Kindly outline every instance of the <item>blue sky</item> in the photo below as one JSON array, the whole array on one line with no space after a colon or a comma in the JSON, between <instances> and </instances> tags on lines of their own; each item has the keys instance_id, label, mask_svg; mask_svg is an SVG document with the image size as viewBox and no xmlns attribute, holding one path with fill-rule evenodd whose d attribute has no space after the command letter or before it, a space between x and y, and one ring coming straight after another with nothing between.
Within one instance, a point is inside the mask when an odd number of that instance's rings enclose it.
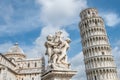
<instances>
[{"instance_id":1,"label":"blue sky","mask_svg":"<svg viewBox=\"0 0 120 80\"><path fill-rule=\"evenodd\" d=\"M104 18L106 28L111 45L113 49L113 54L115 57L116 62L118 67L118 69L120 69L120 64L118 61L120 57L120 35L119 37L120 31L120 10L119 6L120 2L119 0L114 1L112 0L106 1L108 0L99 0L101 1L93 0L0 0L0 52L4 53L17 41L24 51L27 56L32 57L37 57L42 55L40 54L44 54L45 50L44 43L46 39L44 38L49 34L54 34L55 31L59 30L59 29L63 31L65 37L69 36L70 37L72 41L71 46L68 52L68 54L70 61L77 67L73 66L71 67L73 68L77 68L78 72L77 76L73 79L77 80L78 78L82 80L85 80L85 73L80 73L80 70L85 68L81 68L79 67L84 67L83 62L83 57L81 53L82 50L80 40L80 34L78 26L79 21L80 23L80 19L79 15L80 11L88 7L94 7L99 10L99 15ZM119 75L120 75L120 71L119 70Z\"/></svg>"}]
</instances>

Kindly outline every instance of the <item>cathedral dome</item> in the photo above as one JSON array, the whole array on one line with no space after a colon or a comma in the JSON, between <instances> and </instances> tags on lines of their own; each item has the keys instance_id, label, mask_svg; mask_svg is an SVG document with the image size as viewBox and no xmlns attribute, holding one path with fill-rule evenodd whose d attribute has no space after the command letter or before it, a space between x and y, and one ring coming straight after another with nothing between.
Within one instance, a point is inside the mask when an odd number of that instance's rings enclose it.
<instances>
[{"instance_id":1,"label":"cathedral dome","mask_svg":"<svg viewBox=\"0 0 120 80\"><path fill-rule=\"evenodd\" d=\"M18 60L22 60L26 58L26 56L23 51L22 48L19 47L18 43L16 43L11 47L10 47L5 55L5 56L11 60L11 59Z\"/></svg>"},{"instance_id":2,"label":"cathedral dome","mask_svg":"<svg viewBox=\"0 0 120 80\"><path fill-rule=\"evenodd\" d=\"M19 47L18 43L16 43L10 48L9 49L7 52L10 53L12 53L15 54L13 53L18 54L24 54L23 50Z\"/></svg>"}]
</instances>

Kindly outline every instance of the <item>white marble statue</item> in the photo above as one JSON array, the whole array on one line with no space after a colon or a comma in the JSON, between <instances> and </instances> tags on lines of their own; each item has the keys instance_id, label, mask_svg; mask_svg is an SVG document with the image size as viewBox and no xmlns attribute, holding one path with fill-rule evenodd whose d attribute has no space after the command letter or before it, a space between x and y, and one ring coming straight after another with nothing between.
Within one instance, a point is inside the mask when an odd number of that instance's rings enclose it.
<instances>
[{"instance_id":1,"label":"white marble statue","mask_svg":"<svg viewBox=\"0 0 120 80\"><path fill-rule=\"evenodd\" d=\"M53 36L52 35L48 35L47 38L47 42L46 40L45 45L46 49L47 47L45 55L48 55L48 60L49 64L51 61L51 57L54 44L53 41Z\"/></svg>"},{"instance_id":2,"label":"white marble statue","mask_svg":"<svg viewBox=\"0 0 120 80\"><path fill-rule=\"evenodd\" d=\"M46 50L46 54L48 57L48 62L50 67L51 65L51 68L56 69L61 69L59 68L64 69L69 68L69 65L67 61L67 51L69 47L69 43L72 41L68 38L65 40L63 40L62 35L61 37L62 33L63 32L59 31L54 34L56 35L48 35L47 37L47 41L45 43Z\"/></svg>"},{"instance_id":3,"label":"white marble statue","mask_svg":"<svg viewBox=\"0 0 120 80\"><path fill-rule=\"evenodd\" d=\"M66 53L69 47L69 44L71 41L68 37L65 41L64 40L60 46L60 53L58 58L57 63L62 63L67 64L67 55L66 54L68 53Z\"/></svg>"}]
</instances>

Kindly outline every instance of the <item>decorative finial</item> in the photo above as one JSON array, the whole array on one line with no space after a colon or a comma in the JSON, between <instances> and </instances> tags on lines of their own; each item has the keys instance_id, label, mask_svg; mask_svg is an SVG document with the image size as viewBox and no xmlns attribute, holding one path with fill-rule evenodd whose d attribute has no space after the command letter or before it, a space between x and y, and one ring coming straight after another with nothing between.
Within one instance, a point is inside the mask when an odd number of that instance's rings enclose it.
<instances>
[{"instance_id":1,"label":"decorative finial","mask_svg":"<svg viewBox=\"0 0 120 80\"><path fill-rule=\"evenodd\" d=\"M19 45L17 41L14 45L17 46Z\"/></svg>"}]
</instances>

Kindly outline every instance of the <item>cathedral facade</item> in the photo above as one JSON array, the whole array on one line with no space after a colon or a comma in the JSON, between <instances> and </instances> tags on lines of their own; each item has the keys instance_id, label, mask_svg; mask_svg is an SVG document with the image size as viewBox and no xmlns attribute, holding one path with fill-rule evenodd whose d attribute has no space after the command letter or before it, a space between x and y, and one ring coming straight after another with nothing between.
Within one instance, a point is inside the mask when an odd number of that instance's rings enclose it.
<instances>
[{"instance_id":1,"label":"cathedral facade","mask_svg":"<svg viewBox=\"0 0 120 80\"><path fill-rule=\"evenodd\" d=\"M17 43L15 44L10 48L9 49L4 55L2 54L0 54L0 80L41 80L42 69L43 71L44 69L44 60L43 58L27 59L27 58L23 51L19 46Z\"/></svg>"}]
</instances>

